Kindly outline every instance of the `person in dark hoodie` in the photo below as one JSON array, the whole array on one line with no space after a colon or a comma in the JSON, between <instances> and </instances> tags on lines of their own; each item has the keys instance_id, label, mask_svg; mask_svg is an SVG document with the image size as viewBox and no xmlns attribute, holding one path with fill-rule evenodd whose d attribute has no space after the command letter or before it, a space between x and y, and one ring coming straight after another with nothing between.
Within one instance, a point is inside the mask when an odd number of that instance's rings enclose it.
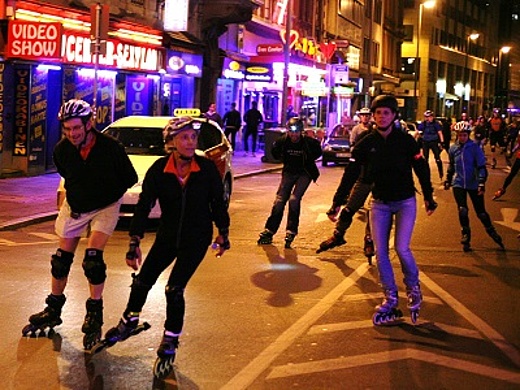
<instances>
[{"instance_id":1,"label":"person in dark hoodie","mask_svg":"<svg viewBox=\"0 0 520 390\"><path fill-rule=\"evenodd\" d=\"M301 200L311 182L316 181L319 176L319 171L315 162L322 154L321 146L318 140L304 134L304 125L301 119L295 117L288 120L286 125L287 133L275 142L272 149L273 157L283 162L282 177L270 215L265 224L265 230L260 233L258 244L263 245L270 244L281 223L286 203L289 202L289 207L286 230L285 247L290 248L293 241L298 232Z\"/></svg>"}]
</instances>

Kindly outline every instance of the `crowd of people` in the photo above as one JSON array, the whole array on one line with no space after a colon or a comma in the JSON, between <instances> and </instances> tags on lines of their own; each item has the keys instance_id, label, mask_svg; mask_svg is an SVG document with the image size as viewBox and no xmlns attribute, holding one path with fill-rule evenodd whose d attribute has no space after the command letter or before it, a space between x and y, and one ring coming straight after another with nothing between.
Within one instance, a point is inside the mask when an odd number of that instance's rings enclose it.
<instances>
[{"instance_id":1,"label":"crowd of people","mask_svg":"<svg viewBox=\"0 0 520 390\"><path fill-rule=\"evenodd\" d=\"M31 316L23 334L50 329L62 322L61 313L65 300L64 291L81 235L88 230L89 237L82 265L89 284L90 297L85 305L87 313L82 329L85 334L84 345L86 350L109 347L138 333L143 329L139 318L149 292L162 273L173 263L165 290L166 302L166 317L155 370L156 376L165 376L171 369L184 323L185 307L184 290L212 245L219 257L231 248L229 238L230 218L223 196L223 186L216 166L209 160L195 154L202 118L172 118L162 133L167 154L152 165L146 174L129 232L129 248L125 257L127 265L134 271L129 297L119 323L106 332L104 339L100 340L103 321L103 290L107 272L103 252L117 222L120 200L126 190L137 181L137 175L122 146L117 140L96 131L92 125L92 108L85 101L74 99L62 105L58 116L64 137L55 147L54 160L59 172L65 179L66 197L56 221L56 232L60 238L59 247L51 259L51 290L44 310ZM448 129L456 133L454 142L430 109L425 112L423 121L418 126L419 138L412 137L400 119L397 99L390 95L379 95L369 106L358 110L359 123L351 130L352 157L346 166L327 215L336 224L332 236L320 244L317 253L345 244L345 236L356 212L368 201L369 215L365 239L375 248L378 276L385 297L373 314L373 324L380 325L395 321L403 316L398 307L398 289L390 257L390 232L395 228L394 247L403 273L408 306L414 323L417 319L422 299L419 270L410 246L417 215L417 205L414 175L418 179L426 213L430 215L436 210L429 164L429 151L433 154L438 175L446 190L452 190L457 207L464 251L471 251L471 233L467 200L468 196L486 232L500 247L504 245L485 208L484 194L488 173L484 149L489 141L492 168L496 168L498 152L504 154L507 164L516 153L516 159L502 186L494 194L493 200L501 198L520 169L520 143L518 119L508 124L496 109L488 120L482 116L473 121L466 113ZM286 133L272 145L272 154L283 163L281 178L271 210L257 241L257 245L270 245L281 224L285 208L289 204L284 246L289 250L298 232L302 198L308 188L321 175L315 162L322 154L320 142L307 132L303 118L290 114L286 126ZM244 151L249 154L248 138L252 137L251 154L255 155L259 125L264 121L255 101L242 117L234 102L222 118L213 102L203 116L221 126L235 148L237 134L245 122ZM159 202L162 212L161 223L149 252L143 261L139 245L145 234L146 221L154 203ZM448 155L449 161L446 170L440 157L444 149Z\"/></svg>"}]
</instances>

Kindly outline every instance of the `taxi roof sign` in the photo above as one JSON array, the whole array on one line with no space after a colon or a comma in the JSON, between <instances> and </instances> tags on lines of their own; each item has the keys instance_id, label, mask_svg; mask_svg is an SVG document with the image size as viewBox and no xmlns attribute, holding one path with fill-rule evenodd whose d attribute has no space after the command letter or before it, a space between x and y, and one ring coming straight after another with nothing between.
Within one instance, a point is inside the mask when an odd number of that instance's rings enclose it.
<instances>
[{"instance_id":1,"label":"taxi roof sign","mask_svg":"<svg viewBox=\"0 0 520 390\"><path fill-rule=\"evenodd\" d=\"M196 108L176 108L173 113L175 114L173 115L177 117L186 116L197 117L201 115L201 113L200 109Z\"/></svg>"}]
</instances>

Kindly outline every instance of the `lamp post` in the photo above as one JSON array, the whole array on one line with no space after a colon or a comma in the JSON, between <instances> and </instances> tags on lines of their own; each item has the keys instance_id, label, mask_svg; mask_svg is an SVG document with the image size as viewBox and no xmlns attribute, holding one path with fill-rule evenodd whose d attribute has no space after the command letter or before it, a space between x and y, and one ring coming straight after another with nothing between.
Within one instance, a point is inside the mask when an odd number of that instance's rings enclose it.
<instances>
[{"instance_id":1,"label":"lamp post","mask_svg":"<svg viewBox=\"0 0 520 390\"><path fill-rule=\"evenodd\" d=\"M498 93L500 97L500 107L502 111L507 106L509 85L509 61L505 61L504 59L509 53L512 47L508 46L503 46L499 52L499 56L497 70L498 73L497 82Z\"/></svg>"},{"instance_id":2,"label":"lamp post","mask_svg":"<svg viewBox=\"0 0 520 390\"><path fill-rule=\"evenodd\" d=\"M467 36L467 43L465 59L464 74L464 94L463 101L468 101L467 105L466 110L470 115L470 108L471 86L471 71L468 66L468 62L471 43L475 41L479 38L480 34L478 33L472 33Z\"/></svg>"},{"instance_id":3,"label":"lamp post","mask_svg":"<svg viewBox=\"0 0 520 390\"><path fill-rule=\"evenodd\" d=\"M413 97L414 107L414 116L417 121L418 99L417 89L419 78L419 73L420 67L419 63L420 45L421 34L422 26L423 8L429 9L435 7L436 1L434 0L429 0L425 1L421 1L419 5L419 9L417 26L416 43L416 54L414 62L414 93Z\"/></svg>"}]
</instances>

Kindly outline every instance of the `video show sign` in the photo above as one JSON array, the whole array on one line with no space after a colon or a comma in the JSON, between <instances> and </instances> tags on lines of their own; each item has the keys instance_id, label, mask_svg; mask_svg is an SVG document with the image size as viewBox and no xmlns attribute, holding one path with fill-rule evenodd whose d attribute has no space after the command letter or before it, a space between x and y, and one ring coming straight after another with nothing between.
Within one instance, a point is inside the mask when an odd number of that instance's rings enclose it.
<instances>
[{"instance_id":1,"label":"video show sign","mask_svg":"<svg viewBox=\"0 0 520 390\"><path fill-rule=\"evenodd\" d=\"M60 59L61 55L62 23L44 23L27 21L11 20L9 22L7 53L7 57L16 57L30 59L39 59L43 58L54 59Z\"/></svg>"}]
</instances>

